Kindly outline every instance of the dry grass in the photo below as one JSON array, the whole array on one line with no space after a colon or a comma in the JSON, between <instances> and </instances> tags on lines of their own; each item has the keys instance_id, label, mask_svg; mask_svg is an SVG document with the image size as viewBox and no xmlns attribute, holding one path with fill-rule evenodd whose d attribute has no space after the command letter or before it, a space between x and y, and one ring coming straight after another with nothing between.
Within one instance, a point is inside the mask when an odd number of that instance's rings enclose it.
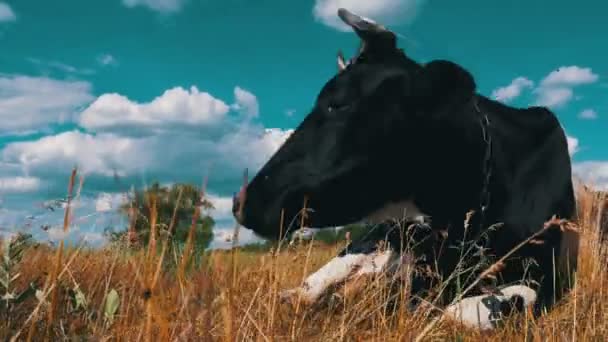
<instances>
[{"instance_id":1,"label":"dry grass","mask_svg":"<svg viewBox=\"0 0 608 342\"><path fill-rule=\"evenodd\" d=\"M132 251L109 248L102 250L83 250L74 246L57 249L41 246L29 248L15 270L21 274L13 283L17 292L24 290L33 282L43 291L9 308L0 308L0 340L30 340L175 341L238 340L281 341L285 340L310 341L356 340L367 341L406 341L415 339L432 320L423 312L410 313L401 308L392 314L384 309L389 294L381 279L365 282L363 291L327 306L311 308L298 304L294 306L279 302L279 291L298 285L303 278L334 256L340 246L326 246L316 243L286 248L275 253L260 253L241 251L216 251L204 254L201 265L187 268L188 259L177 253L170 253L163 242L155 252L152 248ZM480 333L449 322L440 322L426 334L425 340L544 341L564 340L605 341L608 335L608 259L602 250L598 235L600 198L587 190L579 189L579 225L582 232L577 285L572 294L550 313L536 321L519 316L511 318L502 328L490 333ZM167 259L173 260L178 269L161 267ZM115 315L111 309L112 297L117 294Z\"/></svg>"}]
</instances>

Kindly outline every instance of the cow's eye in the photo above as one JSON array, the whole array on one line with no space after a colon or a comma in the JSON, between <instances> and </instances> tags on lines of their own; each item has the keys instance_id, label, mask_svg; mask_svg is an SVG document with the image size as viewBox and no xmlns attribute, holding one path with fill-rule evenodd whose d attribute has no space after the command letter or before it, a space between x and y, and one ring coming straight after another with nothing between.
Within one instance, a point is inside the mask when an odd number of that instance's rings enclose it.
<instances>
[{"instance_id":1,"label":"cow's eye","mask_svg":"<svg viewBox=\"0 0 608 342\"><path fill-rule=\"evenodd\" d=\"M351 107L351 104L349 103L345 104L337 105L329 105L327 109L329 113L330 112L339 112L347 110Z\"/></svg>"}]
</instances>

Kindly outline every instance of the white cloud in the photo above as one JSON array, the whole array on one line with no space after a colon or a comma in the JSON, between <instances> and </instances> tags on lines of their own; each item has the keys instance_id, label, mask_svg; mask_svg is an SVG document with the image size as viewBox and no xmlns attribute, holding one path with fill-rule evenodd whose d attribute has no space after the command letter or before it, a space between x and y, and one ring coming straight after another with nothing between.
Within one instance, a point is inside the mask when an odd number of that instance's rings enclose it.
<instances>
[{"instance_id":1,"label":"white cloud","mask_svg":"<svg viewBox=\"0 0 608 342\"><path fill-rule=\"evenodd\" d=\"M137 103L122 95L114 93L101 95L87 108L83 112L78 121L79 125L91 131L119 131L148 130L156 133L160 130L165 130L177 126L181 128L194 126L211 125L219 123L231 108L225 103L206 92L201 92L197 87L193 86L188 89L180 87L175 87L167 90L161 95L147 103Z\"/></svg>"},{"instance_id":2,"label":"white cloud","mask_svg":"<svg viewBox=\"0 0 608 342\"><path fill-rule=\"evenodd\" d=\"M64 179L67 172L76 164L83 173L111 178L115 173L123 177L138 177L143 171L165 179L199 178L207 166L212 165L211 178L222 179L233 177L245 167L255 169L261 166L280 145L291 131L269 130L265 132L259 127L253 126L230 132L216 140L205 136L183 136L178 133L172 134L164 134L139 138L122 137L112 133L103 133L94 135L77 131L66 132L32 141L11 143L0 154L3 162L19 164L26 173L43 176L52 174Z\"/></svg>"},{"instance_id":3,"label":"white cloud","mask_svg":"<svg viewBox=\"0 0 608 342\"><path fill-rule=\"evenodd\" d=\"M293 132L293 130L271 129L265 129L261 132L260 128L250 127L226 136L221 140L217 147L219 155L227 156L230 158L229 163L238 169L248 166L255 169L261 166L283 143Z\"/></svg>"},{"instance_id":4,"label":"white cloud","mask_svg":"<svg viewBox=\"0 0 608 342\"><path fill-rule=\"evenodd\" d=\"M562 66L545 77L541 82L541 86L545 87L560 86L573 86L594 83L599 79L598 75L593 72L591 68L584 68L577 66Z\"/></svg>"},{"instance_id":5,"label":"white cloud","mask_svg":"<svg viewBox=\"0 0 608 342\"><path fill-rule=\"evenodd\" d=\"M550 108L561 108L574 98L574 93L573 88L577 86L594 83L599 79L599 76L593 72L591 68L585 68L577 66L563 66L550 73L540 82L540 86L535 91L537 98L536 105L546 106Z\"/></svg>"},{"instance_id":6,"label":"white cloud","mask_svg":"<svg viewBox=\"0 0 608 342\"><path fill-rule=\"evenodd\" d=\"M84 242L93 245L101 245L107 241L105 237L102 233L98 232L86 231L81 231L80 226L72 226L66 231L64 231L62 226L53 226L46 231L47 236L48 240L56 243L64 239L68 239L74 242Z\"/></svg>"},{"instance_id":7,"label":"white cloud","mask_svg":"<svg viewBox=\"0 0 608 342\"><path fill-rule=\"evenodd\" d=\"M571 157L579 151L579 139L571 136L567 135L568 150Z\"/></svg>"},{"instance_id":8,"label":"white cloud","mask_svg":"<svg viewBox=\"0 0 608 342\"><path fill-rule=\"evenodd\" d=\"M14 21L16 20L16 16L12 9L8 4L4 2L0 2L0 22L5 22Z\"/></svg>"},{"instance_id":9,"label":"white cloud","mask_svg":"<svg viewBox=\"0 0 608 342\"><path fill-rule=\"evenodd\" d=\"M42 181L38 178L34 177L26 177L18 176L16 177L0 177L0 193L15 193L30 192L38 190Z\"/></svg>"},{"instance_id":10,"label":"white cloud","mask_svg":"<svg viewBox=\"0 0 608 342\"><path fill-rule=\"evenodd\" d=\"M364 0L316 0L312 11L315 19L320 22L328 26L341 31L349 31L351 28L344 24L337 15L338 9L342 7L359 15L369 18L384 25L394 25L408 23L412 21L416 16L420 8L425 1L421 0L378 0L374 1Z\"/></svg>"},{"instance_id":11,"label":"white cloud","mask_svg":"<svg viewBox=\"0 0 608 342\"><path fill-rule=\"evenodd\" d=\"M141 146L137 146L133 140L110 134L101 134L95 136L77 131L70 131L55 135L47 136L34 141L10 143L2 152L2 159L6 162L20 164L26 172L33 171L46 171L54 170L59 174L65 175L76 164L82 172L113 177L115 169L125 172L133 172L138 163L147 163L140 152Z\"/></svg>"},{"instance_id":12,"label":"white cloud","mask_svg":"<svg viewBox=\"0 0 608 342\"><path fill-rule=\"evenodd\" d=\"M228 227L214 228L214 238L210 244L210 248L215 249L228 249L232 247L233 243L232 239L234 234L234 225ZM253 243L259 243L264 241L263 239L255 235L255 233L251 230L241 227L239 229L238 237L238 241L237 245L240 246Z\"/></svg>"},{"instance_id":13,"label":"white cloud","mask_svg":"<svg viewBox=\"0 0 608 342\"><path fill-rule=\"evenodd\" d=\"M107 240L105 236L101 233L97 232L85 232L81 234L80 233L79 240L83 241L92 245L103 245Z\"/></svg>"},{"instance_id":14,"label":"white cloud","mask_svg":"<svg viewBox=\"0 0 608 342\"><path fill-rule=\"evenodd\" d=\"M104 66L112 65L116 65L117 63L117 61L115 57L110 54L103 54L98 57L97 60L98 63Z\"/></svg>"},{"instance_id":15,"label":"white cloud","mask_svg":"<svg viewBox=\"0 0 608 342\"><path fill-rule=\"evenodd\" d=\"M16 76L0 76L0 132L38 129L46 127L50 124L70 121L78 110L93 99L91 92L91 86L88 82L78 81L63 81L42 77Z\"/></svg>"},{"instance_id":16,"label":"white cloud","mask_svg":"<svg viewBox=\"0 0 608 342\"><path fill-rule=\"evenodd\" d=\"M208 194L208 200L214 205L214 209L209 212L209 215L213 218L216 223L213 229L214 237L210 247L213 248L230 248L233 243L234 229L236 226L236 222L232 214L232 198L219 196L218 195ZM256 236L253 231L241 226L239 229L239 234L238 245L242 245L264 241L263 239Z\"/></svg>"},{"instance_id":17,"label":"white cloud","mask_svg":"<svg viewBox=\"0 0 608 342\"><path fill-rule=\"evenodd\" d=\"M55 69L65 73L79 74L84 75L91 75L95 73L95 71L91 69L85 68L78 68L68 64L56 61L50 61L42 60L35 58L27 58L26 60L36 65L45 69L49 68L50 69Z\"/></svg>"},{"instance_id":18,"label":"white cloud","mask_svg":"<svg viewBox=\"0 0 608 342\"><path fill-rule=\"evenodd\" d=\"M531 89L536 98L533 104L535 105L548 107L552 109L560 108L564 106L573 99L579 98L574 96L574 88L581 85L590 84L598 81L599 76L593 72L591 68L587 68L576 66L563 66L551 72L540 81L538 86L534 88L534 82L525 77L519 77L515 79L507 86L496 89L492 93L492 97L499 101L506 103L518 97L527 89Z\"/></svg>"},{"instance_id":19,"label":"white cloud","mask_svg":"<svg viewBox=\"0 0 608 342\"><path fill-rule=\"evenodd\" d=\"M259 104L256 96L250 92L244 89L237 86L234 90L235 101L234 108L245 113L249 117L253 118L259 116Z\"/></svg>"},{"instance_id":20,"label":"white cloud","mask_svg":"<svg viewBox=\"0 0 608 342\"><path fill-rule=\"evenodd\" d=\"M600 190L608 191L608 162L604 161L586 161L573 164L573 171L574 175L580 178L584 183L594 187Z\"/></svg>"},{"instance_id":21,"label":"white cloud","mask_svg":"<svg viewBox=\"0 0 608 342\"><path fill-rule=\"evenodd\" d=\"M136 177L146 173L153 173L154 177L171 176L178 177L200 175L208 165L220 171L213 176L226 176L227 171L241 170L246 167L254 169L263 164L291 132L278 129L266 129L250 120L251 116L260 114L256 96L240 87L235 87L235 101L246 116L228 116L231 106L207 93L192 87L188 90L180 87L169 89L150 102L138 103L119 94L104 94L95 100L79 115L74 114L79 104L91 99L89 83L80 82L65 82L42 78L16 77L0 79L0 118L4 115L4 129L8 130L17 127L31 125L34 120L56 122L77 117L75 121L90 132L75 130L46 136L37 140L9 143L0 153L0 163L15 165L24 175L43 177L57 174L63 178L75 164L82 172L110 178L116 174L122 177ZM32 105L31 115L21 115L15 120L13 114L28 108Z\"/></svg>"},{"instance_id":22,"label":"white cloud","mask_svg":"<svg viewBox=\"0 0 608 342\"><path fill-rule=\"evenodd\" d=\"M232 220L233 216L232 215L232 197L223 197L216 195L211 194L207 194L207 199L213 204L214 208L209 214L217 221L222 220Z\"/></svg>"},{"instance_id":23,"label":"white cloud","mask_svg":"<svg viewBox=\"0 0 608 342\"><path fill-rule=\"evenodd\" d=\"M113 211L116 211L122 204L126 202L125 194L114 193L110 193L102 192L97 197L95 200L95 212L102 213Z\"/></svg>"},{"instance_id":24,"label":"white cloud","mask_svg":"<svg viewBox=\"0 0 608 342\"><path fill-rule=\"evenodd\" d=\"M534 82L524 77L516 77L508 86L502 87L497 89L492 92L492 96L497 100L505 103L510 101L520 96L523 90L534 87Z\"/></svg>"},{"instance_id":25,"label":"white cloud","mask_svg":"<svg viewBox=\"0 0 608 342\"><path fill-rule=\"evenodd\" d=\"M585 109L579 113L579 118L589 120L593 120L598 118L598 115L596 111L592 109Z\"/></svg>"},{"instance_id":26,"label":"white cloud","mask_svg":"<svg viewBox=\"0 0 608 342\"><path fill-rule=\"evenodd\" d=\"M131 8L138 6L142 6L158 12L165 13L169 13L178 12L182 7L186 1L184 0L122 0L122 2L126 7Z\"/></svg>"},{"instance_id":27,"label":"white cloud","mask_svg":"<svg viewBox=\"0 0 608 342\"><path fill-rule=\"evenodd\" d=\"M64 231L63 227L57 226L55 226L48 229L47 232L49 240L54 241L58 241L62 240L66 238L71 234L69 233L73 233L77 232L78 228L73 226L70 230Z\"/></svg>"},{"instance_id":28,"label":"white cloud","mask_svg":"<svg viewBox=\"0 0 608 342\"><path fill-rule=\"evenodd\" d=\"M289 117L293 117L293 116L296 112L296 110L294 109L288 109L285 111L285 115Z\"/></svg>"},{"instance_id":29,"label":"white cloud","mask_svg":"<svg viewBox=\"0 0 608 342\"><path fill-rule=\"evenodd\" d=\"M572 99L574 94L572 89L565 87L559 87L555 88L551 87L541 87L534 90L537 95L536 105L549 107L550 108L561 108Z\"/></svg>"}]
</instances>

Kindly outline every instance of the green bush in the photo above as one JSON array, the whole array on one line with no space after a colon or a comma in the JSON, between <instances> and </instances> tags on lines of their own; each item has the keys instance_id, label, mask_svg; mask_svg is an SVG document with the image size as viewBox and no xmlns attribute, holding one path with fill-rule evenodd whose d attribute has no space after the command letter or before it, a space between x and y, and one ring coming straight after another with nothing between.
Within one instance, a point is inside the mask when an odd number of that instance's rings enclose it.
<instances>
[{"instance_id":1,"label":"green bush","mask_svg":"<svg viewBox=\"0 0 608 342\"><path fill-rule=\"evenodd\" d=\"M137 235L138 240L145 245L150 240L152 212L152 203L155 203L156 211L156 224L157 238L162 235L170 237L173 243L180 245L186 242L197 205L201 207L201 213L195 223L194 246L196 250L203 250L207 248L213 239L213 234L212 230L215 222L212 218L204 213L206 209L212 209L213 205L205 199L201 202L202 193L196 186L189 184L174 184L169 187L154 183L151 187L133 192L128 203L121 206L120 210L129 220L129 224ZM128 231L128 227L126 231L116 232L109 232L110 239L114 241L124 238ZM175 213L175 223L171 224Z\"/></svg>"}]
</instances>

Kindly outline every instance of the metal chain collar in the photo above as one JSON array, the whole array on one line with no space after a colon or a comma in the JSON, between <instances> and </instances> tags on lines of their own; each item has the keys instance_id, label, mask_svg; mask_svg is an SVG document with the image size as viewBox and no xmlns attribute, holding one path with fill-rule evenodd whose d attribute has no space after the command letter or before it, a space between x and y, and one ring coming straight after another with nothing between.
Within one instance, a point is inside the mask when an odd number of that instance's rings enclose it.
<instances>
[{"instance_id":1,"label":"metal chain collar","mask_svg":"<svg viewBox=\"0 0 608 342\"><path fill-rule=\"evenodd\" d=\"M481 213L480 225L484 224L486 210L488 209L490 202L490 197L489 184L492 171L491 159L492 147L492 141L489 132L490 121L487 115L480 110L478 103L478 97L474 95L473 104L475 109L480 117L480 124L482 132L482 136L485 143L485 150L482 168L483 182L482 188L480 194L480 200L479 204Z\"/></svg>"}]
</instances>

